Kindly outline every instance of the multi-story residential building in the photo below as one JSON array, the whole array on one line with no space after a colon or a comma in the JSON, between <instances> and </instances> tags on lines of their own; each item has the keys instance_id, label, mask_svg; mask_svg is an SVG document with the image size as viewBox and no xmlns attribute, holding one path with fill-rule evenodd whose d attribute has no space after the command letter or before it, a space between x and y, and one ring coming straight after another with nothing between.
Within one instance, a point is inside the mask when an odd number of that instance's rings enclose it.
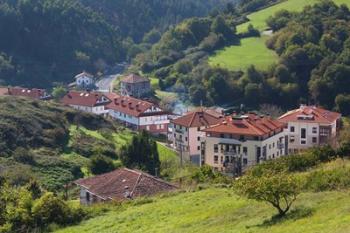
<instances>
[{"instance_id":1,"label":"multi-story residential building","mask_svg":"<svg viewBox=\"0 0 350 233\"><path fill-rule=\"evenodd\" d=\"M129 74L131 75L126 76L120 80L120 91L121 95L126 96L132 96L138 98L143 97L150 93L151 89L150 80L146 78L133 74Z\"/></svg>"},{"instance_id":2,"label":"multi-story residential building","mask_svg":"<svg viewBox=\"0 0 350 233\"><path fill-rule=\"evenodd\" d=\"M331 139L335 137L340 126L341 114L333 112L314 106L307 106L303 105L299 108L288 112L280 117L279 116L279 121L287 124L287 130L289 137L289 153L296 153L301 150L320 145L330 142Z\"/></svg>"},{"instance_id":3,"label":"multi-story residential building","mask_svg":"<svg viewBox=\"0 0 350 233\"><path fill-rule=\"evenodd\" d=\"M75 76L76 83L75 81L75 83L77 88L82 89L94 89L95 85L95 79L93 75L88 73L84 71L83 72Z\"/></svg>"},{"instance_id":4,"label":"multi-story residential building","mask_svg":"<svg viewBox=\"0 0 350 233\"><path fill-rule=\"evenodd\" d=\"M288 150L288 141L286 133L284 131L284 124L276 120L266 117L259 116L255 114L249 114L247 115L238 117L238 116L228 117L221 123L203 130L206 135L202 140L202 145L201 158L202 164L207 164L219 171L236 175L240 174L244 169L248 167L269 159L273 159L287 154Z\"/></svg>"},{"instance_id":5,"label":"multi-story residential building","mask_svg":"<svg viewBox=\"0 0 350 233\"><path fill-rule=\"evenodd\" d=\"M169 131L173 134L171 138L172 140L172 147L178 151L179 151L183 159L192 161L193 163L200 164L201 144L201 138L205 136L205 134L202 130L214 125L218 124L224 120L223 115L213 111L205 110L201 109L201 110L190 112L186 114L171 121L171 127L172 127Z\"/></svg>"},{"instance_id":6,"label":"multi-story residential building","mask_svg":"<svg viewBox=\"0 0 350 233\"><path fill-rule=\"evenodd\" d=\"M113 98L109 97L112 101L106 106L108 107L110 116L117 120L134 129L139 130L145 130L157 134L167 134L169 121L169 113L165 111L155 104L150 102L137 99L132 97L120 96L114 94Z\"/></svg>"},{"instance_id":7,"label":"multi-story residential building","mask_svg":"<svg viewBox=\"0 0 350 233\"><path fill-rule=\"evenodd\" d=\"M101 93L95 92L86 92L74 91L70 91L62 98L61 102L66 105L78 110L86 112L93 113L99 115L106 115L110 112L109 111L106 107L106 105L110 103L111 101L107 96Z\"/></svg>"}]
</instances>

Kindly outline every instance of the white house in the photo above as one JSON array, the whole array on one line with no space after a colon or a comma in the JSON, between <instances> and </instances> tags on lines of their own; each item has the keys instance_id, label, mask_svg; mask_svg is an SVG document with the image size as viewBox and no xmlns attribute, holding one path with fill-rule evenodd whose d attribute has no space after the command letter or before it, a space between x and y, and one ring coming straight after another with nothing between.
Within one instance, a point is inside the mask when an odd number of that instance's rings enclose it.
<instances>
[{"instance_id":1,"label":"white house","mask_svg":"<svg viewBox=\"0 0 350 233\"><path fill-rule=\"evenodd\" d=\"M314 106L309 106L301 105L299 109L296 109L288 112L280 117L279 116L279 120L287 125L287 130L289 137L289 153L296 153L301 150L320 145L327 143L336 136L339 129L341 118L341 114L333 112Z\"/></svg>"},{"instance_id":2,"label":"white house","mask_svg":"<svg viewBox=\"0 0 350 233\"><path fill-rule=\"evenodd\" d=\"M81 111L93 113L99 115L107 115L109 111L110 110L106 109L106 105L110 103L111 101L108 97L101 93L95 92L70 91L62 98L61 102L64 104L73 108Z\"/></svg>"},{"instance_id":3,"label":"white house","mask_svg":"<svg viewBox=\"0 0 350 233\"><path fill-rule=\"evenodd\" d=\"M219 171L236 175L241 173L246 168L266 160L277 158L286 155L288 152L287 136L284 130L284 124L270 118L259 116L255 114L249 114L242 116L228 116L222 123L203 130L206 133L202 140L201 152L201 157L202 163L207 164Z\"/></svg>"},{"instance_id":4,"label":"white house","mask_svg":"<svg viewBox=\"0 0 350 233\"><path fill-rule=\"evenodd\" d=\"M111 102L106 106L109 110L109 115L128 126L137 130L145 130L157 134L167 134L168 127L169 121L169 113L165 111L155 104L150 102L134 98L133 97L119 96L115 94L110 94Z\"/></svg>"},{"instance_id":5,"label":"white house","mask_svg":"<svg viewBox=\"0 0 350 233\"><path fill-rule=\"evenodd\" d=\"M182 153L183 158L199 165L200 164L201 144L201 138L205 136L205 134L202 130L219 123L223 121L223 116L219 113L209 110L200 109L196 111L185 114L185 115L172 120L171 121L169 132L173 134L168 138L172 140L172 147L178 151Z\"/></svg>"},{"instance_id":6,"label":"white house","mask_svg":"<svg viewBox=\"0 0 350 233\"><path fill-rule=\"evenodd\" d=\"M88 73L84 71L83 72L75 76L75 82L77 87L83 89L90 88L94 87L95 83L95 80L93 75Z\"/></svg>"}]
</instances>

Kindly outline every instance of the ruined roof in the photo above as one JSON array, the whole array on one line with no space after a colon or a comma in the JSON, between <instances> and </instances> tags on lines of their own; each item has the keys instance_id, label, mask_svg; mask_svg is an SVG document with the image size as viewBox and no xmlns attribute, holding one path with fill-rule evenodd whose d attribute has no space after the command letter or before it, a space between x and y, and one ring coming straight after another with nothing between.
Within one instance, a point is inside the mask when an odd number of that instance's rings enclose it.
<instances>
[{"instance_id":1,"label":"ruined roof","mask_svg":"<svg viewBox=\"0 0 350 233\"><path fill-rule=\"evenodd\" d=\"M194 127L199 127L204 126L208 127L214 125L215 125L223 121L224 119L222 115L217 113L216 111L215 115L211 109L211 111L207 111L202 109L196 111L190 112L180 117L173 120L172 121L173 124L184 126L189 128Z\"/></svg>"},{"instance_id":2,"label":"ruined roof","mask_svg":"<svg viewBox=\"0 0 350 233\"><path fill-rule=\"evenodd\" d=\"M177 187L165 181L155 177L143 172L137 170L133 170L125 168L121 168L111 172L93 177L88 178L84 179L80 179L74 182L77 185L87 189L91 193L105 200L115 200L119 201L126 200L130 198L135 198L145 196L149 196L157 194L157 193L173 191L177 189Z\"/></svg>"},{"instance_id":3,"label":"ruined roof","mask_svg":"<svg viewBox=\"0 0 350 233\"><path fill-rule=\"evenodd\" d=\"M319 107L313 106L306 106L302 105L299 109L296 109L288 112L280 117L279 118L280 121L285 123L292 122L305 122L327 124L331 124L335 121L341 117L341 114L336 112L329 111Z\"/></svg>"}]
</instances>

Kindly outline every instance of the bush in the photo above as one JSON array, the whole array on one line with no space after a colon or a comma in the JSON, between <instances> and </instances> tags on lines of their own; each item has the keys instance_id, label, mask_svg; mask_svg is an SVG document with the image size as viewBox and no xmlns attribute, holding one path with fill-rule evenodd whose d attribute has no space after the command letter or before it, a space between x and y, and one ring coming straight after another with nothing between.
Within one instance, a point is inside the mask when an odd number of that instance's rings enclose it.
<instances>
[{"instance_id":1,"label":"bush","mask_svg":"<svg viewBox=\"0 0 350 233\"><path fill-rule=\"evenodd\" d=\"M66 202L57 197L52 193L46 193L39 199L35 202L32 210L33 212L33 217L36 225L42 227L46 227L50 224L55 223L61 225L66 225L81 221L85 213L80 209L73 209L68 206Z\"/></svg>"},{"instance_id":2,"label":"bush","mask_svg":"<svg viewBox=\"0 0 350 233\"><path fill-rule=\"evenodd\" d=\"M92 157L88 166L89 166L89 170L94 174L96 175L106 173L114 170L115 168L115 167L112 160L109 158L101 155L97 155Z\"/></svg>"},{"instance_id":3,"label":"bush","mask_svg":"<svg viewBox=\"0 0 350 233\"><path fill-rule=\"evenodd\" d=\"M33 155L29 150L22 147L18 147L13 153L12 156L15 161L21 163L28 164L32 164L34 163L34 159Z\"/></svg>"}]
</instances>

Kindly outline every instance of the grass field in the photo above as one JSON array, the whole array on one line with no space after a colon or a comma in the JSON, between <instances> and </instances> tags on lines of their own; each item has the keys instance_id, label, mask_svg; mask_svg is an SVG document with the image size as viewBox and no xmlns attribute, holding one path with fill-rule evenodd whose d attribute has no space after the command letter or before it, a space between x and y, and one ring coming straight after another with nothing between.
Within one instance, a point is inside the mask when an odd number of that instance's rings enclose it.
<instances>
[{"instance_id":1,"label":"grass field","mask_svg":"<svg viewBox=\"0 0 350 233\"><path fill-rule=\"evenodd\" d=\"M266 29L267 28L266 21L268 17L283 9L285 9L291 11L299 11L303 10L304 7L308 5L312 5L320 1L318 0L288 0L286 1L281 3L251 14L248 17L250 21L246 23L242 24L237 27L237 32L242 32L246 31L249 24L251 24L260 31L262 31ZM350 5L350 0L335 0L333 1L337 4L345 4Z\"/></svg>"},{"instance_id":2,"label":"grass field","mask_svg":"<svg viewBox=\"0 0 350 233\"><path fill-rule=\"evenodd\" d=\"M227 47L222 50L220 50L214 55L209 58L209 64L214 67L217 66L225 68L232 70L245 70L249 66L253 64L256 68L264 70L275 61L277 60L278 56L274 51L268 49L265 45L266 37L262 37L258 38L246 38L241 40L241 46L233 46Z\"/></svg>"},{"instance_id":3,"label":"grass field","mask_svg":"<svg viewBox=\"0 0 350 233\"><path fill-rule=\"evenodd\" d=\"M198 232L205 233L218 232L247 233L251 232L258 233L338 233L345 233L350 232L350 203L349 192L334 192L312 193L302 194L298 199L294 208L287 218L279 222L268 221L275 212L270 206L252 201L239 198L233 194L232 190L228 189L211 188L201 191L184 193L165 198L156 199L152 199L146 204L130 206L126 208L108 212L102 216L88 220L75 227L70 227L57 232L64 233L97 232L101 233L106 232L117 232L121 233L128 232Z\"/></svg>"}]
</instances>

